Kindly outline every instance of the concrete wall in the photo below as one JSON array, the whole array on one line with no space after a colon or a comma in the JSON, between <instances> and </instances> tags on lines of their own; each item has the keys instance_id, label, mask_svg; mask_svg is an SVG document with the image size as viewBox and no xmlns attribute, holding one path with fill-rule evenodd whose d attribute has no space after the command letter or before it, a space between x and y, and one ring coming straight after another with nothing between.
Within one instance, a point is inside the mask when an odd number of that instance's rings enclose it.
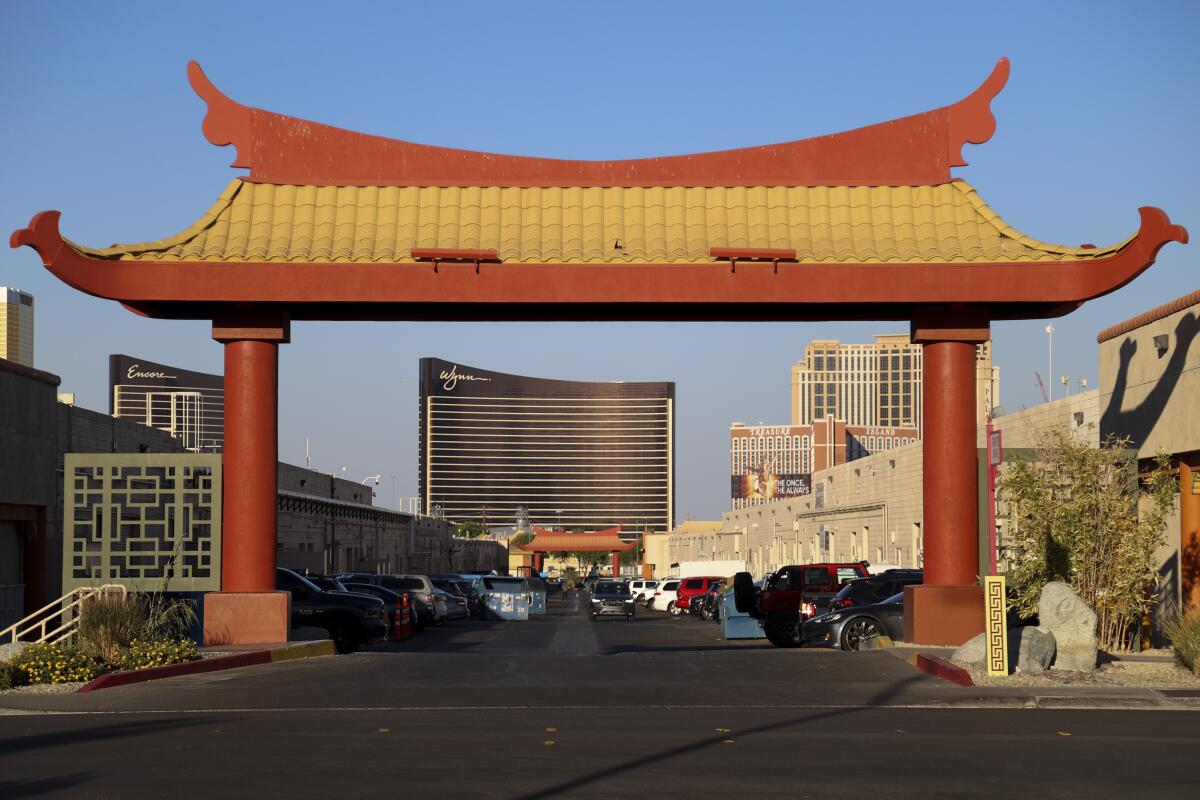
<instances>
[{"instance_id":1,"label":"concrete wall","mask_svg":"<svg viewBox=\"0 0 1200 800\"><path fill-rule=\"evenodd\" d=\"M0 359L0 503L20 505L48 506L54 502L53 480L55 465L54 458L56 389L60 382L57 376Z\"/></svg>"},{"instance_id":2,"label":"concrete wall","mask_svg":"<svg viewBox=\"0 0 1200 800\"><path fill-rule=\"evenodd\" d=\"M1076 439L1097 448L1101 440L1100 415L1100 389L1087 391L996 417L993 421L993 427L1002 431L1002 443L1004 448L1034 448L1046 430L1056 428L1070 432ZM977 444L980 448L986 447L985 436L986 428L979 425Z\"/></svg>"},{"instance_id":3,"label":"concrete wall","mask_svg":"<svg viewBox=\"0 0 1200 800\"><path fill-rule=\"evenodd\" d=\"M1200 470L1200 344L1196 341L1200 332L1200 293L1195 293L1109 329L1099 335L1101 436L1129 437L1141 460L1152 459L1160 450L1172 456L1174 461ZM1156 553L1160 574L1158 613L1171 614L1185 604L1200 608L1200 536L1196 530L1200 514L1200 498L1190 485L1184 485L1176 498L1172 515L1167 521L1165 542Z\"/></svg>"}]
</instances>

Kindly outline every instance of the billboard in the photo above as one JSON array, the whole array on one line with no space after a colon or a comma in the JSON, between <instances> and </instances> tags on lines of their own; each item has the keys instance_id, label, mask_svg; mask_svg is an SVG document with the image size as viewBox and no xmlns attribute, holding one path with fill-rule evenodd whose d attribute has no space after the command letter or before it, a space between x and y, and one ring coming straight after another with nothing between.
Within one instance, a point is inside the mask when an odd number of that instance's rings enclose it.
<instances>
[{"instance_id":1,"label":"billboard","mask_svg":"<svg viewBox=\"0 0 1200 800\"><path fill-rule=\"evenodd\" d=\"M811 490L811 474L802 473L777 473L764 468L750 470L748 474L731 476L731 498L761 502L810 494Z\"/></svg>"}]
</instances>

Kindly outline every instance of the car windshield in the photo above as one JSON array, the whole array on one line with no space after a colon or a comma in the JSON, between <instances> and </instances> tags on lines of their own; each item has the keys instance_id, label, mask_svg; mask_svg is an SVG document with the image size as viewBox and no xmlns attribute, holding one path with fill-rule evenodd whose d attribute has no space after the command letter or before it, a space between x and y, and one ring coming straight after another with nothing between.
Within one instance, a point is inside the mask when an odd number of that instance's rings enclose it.
<instances>
[{"instance_id":1,"label":"car windshield","mask_svg":"<svg viewBox=\"0 0 1200 800\"><path fill-rule=\"evenodd\" d=\"M597 593L610 594L624 594L628 592L626 585L622 582L614 582L610 581L599 583L596 590Z\"/></svg>"}]
</instances>

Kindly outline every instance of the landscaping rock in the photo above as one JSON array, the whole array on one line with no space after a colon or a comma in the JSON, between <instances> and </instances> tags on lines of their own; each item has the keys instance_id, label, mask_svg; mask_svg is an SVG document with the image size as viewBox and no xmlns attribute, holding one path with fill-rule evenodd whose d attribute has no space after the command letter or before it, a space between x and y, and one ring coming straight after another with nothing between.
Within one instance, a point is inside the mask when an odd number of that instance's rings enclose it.
<instances>
[{"instance_id":1,"label":"landscaping rock","mask_svg":"<svg viewBox=\"0 0 1200 800\"><path fill-rule=\"evenodd\" d=\"M1056 640L1054 635L1048 631L1035 626L1025 626L1009 629L1008 633L1009 665L1015 663L1017 672L1026 673L1039 673L1049 669L1056 655Z\"/></svg>"},{"instance_id":2,"label":"landscaping rock","mask_svg":"<svg viewBox=\"0 0 1200 800\"><path fill-rule=\"evenodd\" d=\"M1087 672L1095 671L1097 662L1096 617L1091 608L1079 598L1067 584L1062 582L1050 582L1043 588L1039 601L1038 611L1040 628L1052 634L1056 645L1056 652L1053 664L1054 669Z\"/></svg>"},{"instance_id":3,"label":"landscaping rock","mask_svg":"<svg viewBox=\"0 0 1200 800\"><path fill-rule=\"evenodd\" d=\"M1032 626L1010 628L1007 633L1008 651L1008 663L1010 670L1015 666L1019 672L1041 672L1047 669L1054 658L1056 646L1055 639L1052 634ZM952 654L950 660L962 666L981 670L986 669L986 634L981 633L967 642Z\"/></svg>"},{"instance_id":4,"label":"landscaping rock","mask_svg":"<svg viewBox=\"0 0 1200 800\"><path fill-rule=\"evenodd\" d=\"M8 643L0 645L0 661L6 661L20 654L22 650L26 647L26 643L22 642L17 642L13 643Z\"/></svg>"},{"instance_id":5,"label":"landscaping rock","mask_svg":"<svg viewBox=\"0 0 1200 800\"><path fill-rule=\"evenodd\" d=\"M984 668L986 657L986 633L981 633L969 640L956 650L950 657L951 661L962 666L980 668Z\"/></svg>"}]
</instances>

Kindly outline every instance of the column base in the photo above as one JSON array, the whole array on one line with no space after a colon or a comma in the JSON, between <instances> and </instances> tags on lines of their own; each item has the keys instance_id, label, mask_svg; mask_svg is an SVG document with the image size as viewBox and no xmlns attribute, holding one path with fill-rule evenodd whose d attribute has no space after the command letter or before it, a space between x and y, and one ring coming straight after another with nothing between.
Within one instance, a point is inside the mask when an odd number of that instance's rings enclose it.
<instances>
[{"instance_id":1,"label":"column base","mask_svg":"<svg viewBox=\"0 0 1200 800\"><path fill-rule=\"evenodd\" d=\"M281 644L287 642L290 624L290 593L285 591L264 592L210 592L205 594L203 600L203 645L207 647L227 645L262 644Z\"/></svg>"},{"instance_id":2,"label":"column base","mask_svg":"<svg viewBox=\"0 0 1200 800\"><path fill-rule=\"evenodd\" d=\"M904 588L904 632L906 642L919 645L960 646L976 635L984 631L984 602L982 588L976 585L941 586L936 585L915 585Z\"/></svg>"}]
</instances>

